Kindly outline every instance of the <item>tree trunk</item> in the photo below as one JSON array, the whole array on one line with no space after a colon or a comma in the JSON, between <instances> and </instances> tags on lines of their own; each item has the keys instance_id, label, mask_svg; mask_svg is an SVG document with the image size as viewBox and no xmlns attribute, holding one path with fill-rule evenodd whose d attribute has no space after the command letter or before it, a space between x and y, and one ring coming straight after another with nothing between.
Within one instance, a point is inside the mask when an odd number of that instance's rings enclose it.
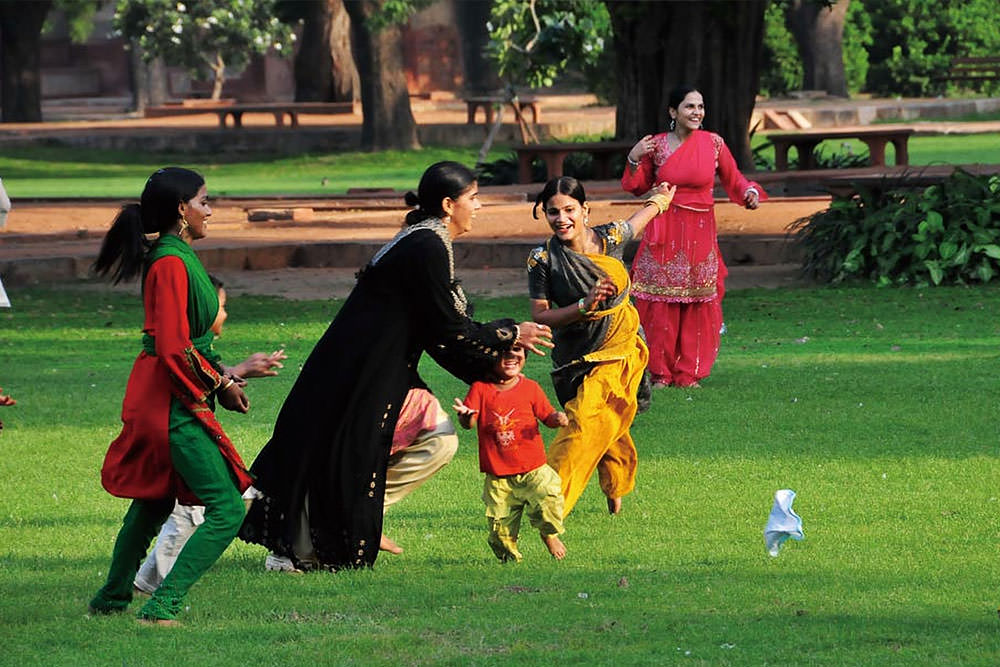
<instances>
[{"instance_id":1,"label":"tree trunk","mask_svg":"<svg viewBox=\"0 0 1000 667\"><path fill-rule=\"evenodd\" d=\"M401 31L398 25L387 26L375 32L370 28L369 21L381 8L382 0L346 0L344 4L351 19L352 46L361 84L361 97L363 117L361 147L366 150L395 149L406 150L420 147L410 104L403 63Z\"/></svg>"},{"instance_id":2,"label":"tree trunk","mask_svg":"<svg viewBox=\"0 0 1000 667\"><path fill-rule=\"evenodd\" d=\"M623 2L606 0L614 33L613 48L618 58L619 96L616 118L617 138L637 141L642 135L664 131L668 117L666 109L669 92L677 85L686 84L696 87L704 95L706 107L705 127L723 137L741 168L752 169L753 161L749 143L749 123L758 89L763 44L765 0L715 0L695 3L675 0L664 2Z\"/></svg>"},{"instance_id":3,"label":"tree trunk","mask_svg":"<svg viewBox=\"0 0 1000 667\"><path fill-rule=\"evenodd\" d=\"M486 25L490 18L492 0L454 0L454 4L459 33L463 38L461 42L465 90L471 94L481 94L501 88L502 84L491 61L484 56L489 39L489 35Z\"/></svg>"},{"instance_id":4,"label":"tree trunk","mask_svg":"<svg viewBox=\"0 0 1000 667\"><path fill-rule=\"evenodd\" d=\"M41 30L46 16L52 4L51 0L8 1L0 2L0 103L2 107L0 122L38 122L42 121L40 68L41 52Z\"/></svg>"},{"instance_id":5,"label":"tree trunk","mask_svg":"<svg viewBox=\"0 0 1000 667\"><path fill-rule=\"evenodd\" d=\"M848 97L842 46L844 26L849 0L836 0L828 8L816 0L792 0L787 15L787 24L796 41L804 70L803 87L808 90L822 90L833 96Z\"/></svg>"},{"instance_id":6,"label":"tree trunk","mask_svg":"<svg viewBox=\"0 0 1000 667\"><path fill-rule=\"evenodd\" d=\"M220 52L215 53L215 62L209 61L209 66L213 73L213 86L210 100L216 101L220 100L222 91L225 81L225 64Z\"/></svg>"},{"instance_id":7,"label":"tree trunk","mask_svg":"<svg viewBox=\"0 0 1000 667\"><path fill-rule=\"evenodd\" d=\"M341 0L304 0L300 5L301 17L304 21L303 30L295 60L295 101L339 102L356 100L360 85L350 43L350 19Z\"/></svg>"}]
</instances>

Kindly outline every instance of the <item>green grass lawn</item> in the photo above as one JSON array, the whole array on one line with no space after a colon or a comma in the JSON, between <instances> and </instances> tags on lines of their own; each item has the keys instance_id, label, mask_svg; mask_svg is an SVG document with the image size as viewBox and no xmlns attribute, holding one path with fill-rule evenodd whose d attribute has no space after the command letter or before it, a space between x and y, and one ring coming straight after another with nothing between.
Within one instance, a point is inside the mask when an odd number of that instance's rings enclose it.
<instances>
[{"instance_id":1,"label":"green grass lawn","mask_svg":"<svg viewBox=\"0 0 1000 667\"><path fill-rule=\"evenodd\" d=\"M324 195L345 193L346 189L379 187L414 190L424 169L438 160L455 160L471 166L476 162L477 147L461 148L428 147L418 151L359 152L281 157L264 155L219 159L185 155L147 154L50 147L6 149L0 157L0 174L10 198L45 197L95 197L136 198L141 191L146 178L157 168L167 165L187 166L205 174L211 196L266 195ZM910 161L912 165L990 163L1000 162L1000 134L913 137L909 143ZM867 152L860 141L824 142L821 147L828 152L851 150L855 154ZM490 152L489 161L510 155L509 147L497 146ZM764 135L754 135L753 146L766 142ZM887 160L893 162L893 149L889 146ZM773 149L763 151L773 162Z\"/></svg>"},{"instance_id":2,"label":"green grass lawn","mask_svg":"<svg viewBox=\"0 0 1000 667\"><path fill-rule=\"evenodd\" d=\"M478 148L426 148L416 151L386 151L375 153L356 152L280 157L265 155L223 159L171 154L138 154L121 151L103 151L48 147L33 147L29 149L7 149L0 158L0 176L10 197L15 200L19 197L101 197L134 198L141 192L145 181L152 172L163 166L174 165L192 168L204 174L212 196L241 195L313 195L343 193L350 188L381 188L415 189L425 167L440 160L455 160L471 166L475 163ZM493 158L507 153L502 147L491 154Z\"/></svg>"},{"instance_id":3,"label":"green grass lawn","mask_svg":"<svg viewBox=\"0 0 1000 667\"><path fill-rule=\"evenodd\" d=\"M385 530L405 548L403 556L382 556L372 571L286 575L263 572L264 549L236 542L192 591L181 629L140 628L132 614L87 619L84 606L103 580L116 530L128 504L101 491L98 473L107 444L117 433L121 396L139 341L142 314L138 298L107 290L11 290L14 309L0 311L0 385L19 400L17 407L1 408L0 475L0 663L12 665L390 665L407 664L994 665L1000 663L1000 547L996 388L1000 358L997 288L843 289L731 291L726 300L727 327L717 368L702 390L661 390L633 428L640 458L637 488L618 517L608 517L595 479L566 522L567 560L554 562L528 527L523 534L524 563L499 565L487 545L474 436L465 431L455 462L388 513ZM218 348L228 360L283 345L291 357L281 377L251 381L249 414L222 413L221 421L249 461L259 450L301 364L338 304L240 296L229 300L231 318ZM807 539L787 543L777 559L765 554L762 532L776 489L793 488ZM422 373L445 404L465 389L425 358ZM479 301L479 317L527 316L527 299ZM549 390L548 359L531 358L528 371Z\"/></svg>"}]
</instances>

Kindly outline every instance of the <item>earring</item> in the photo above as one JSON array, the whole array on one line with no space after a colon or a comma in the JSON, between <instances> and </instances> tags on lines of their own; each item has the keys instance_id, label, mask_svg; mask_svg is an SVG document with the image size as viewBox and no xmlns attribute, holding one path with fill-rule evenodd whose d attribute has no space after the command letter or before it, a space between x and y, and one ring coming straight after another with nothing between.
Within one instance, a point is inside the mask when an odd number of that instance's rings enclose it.
<instances>
[{"instance_id":1,"label":"earring","mask_svg":"<svg viewBox=\"0 0 1000 667\"><path fill-rule=\"evenodd\" d=\"M672 117L669 122L668 127L669 131L674 131L676 126L676 120Z\"/></svg>"},{"instance_id":2,"label":"earring","mask_svg":"<svg viewBox=\"0 0 1000 667\"><path fill-rule=\"evenodd\" d=\"M589 215L585 215L584 222L585 226L587 224L589 224Z\"/></svg>"},{"instance_id":3,"label":"earring","mask_svg":"<svg viewBox=\"0 0 1000 667\"><path fill-rule=\"evenodd\" d=\"M180 227L178 232L178 236L183 236L187 231L189 227L189 223L183 215L181 216Z\"/></svg>"}]
</instances>

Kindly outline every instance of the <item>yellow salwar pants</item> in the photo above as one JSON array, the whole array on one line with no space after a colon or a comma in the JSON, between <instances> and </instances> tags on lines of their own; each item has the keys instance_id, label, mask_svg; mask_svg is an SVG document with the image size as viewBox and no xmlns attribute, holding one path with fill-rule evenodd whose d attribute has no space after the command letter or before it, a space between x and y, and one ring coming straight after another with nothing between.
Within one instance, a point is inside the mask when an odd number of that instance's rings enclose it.
<instances>
[{"instance_id":1,"label":"yellow salwar pants","mask_svg":"<svg viewBox=\"0 0 1000 667\"><path fill-rule=\"evenodd\" d=\"M636 352L621 359L599 362L585 377L575 397L564 405L570 423L558 431L549 449L548 461L561 477L564 500L564 517L572 510L596 468L601 489L608 498L620 498L633 490L637 465L637 453L629 430L637 411L636 395L648 357L648 348L636 337Z\"/></svg>"}]
</instances>

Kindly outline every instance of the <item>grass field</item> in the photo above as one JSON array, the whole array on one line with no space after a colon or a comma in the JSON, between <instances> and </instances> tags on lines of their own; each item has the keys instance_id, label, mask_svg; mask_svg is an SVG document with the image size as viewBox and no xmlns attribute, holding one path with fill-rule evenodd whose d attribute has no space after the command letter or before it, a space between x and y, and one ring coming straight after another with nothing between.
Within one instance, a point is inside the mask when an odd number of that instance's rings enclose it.
<instances>
[{"instance_id":1,"label":"grass field","mask_svg":"<svg viewBox=\"0 0 1000 667\"><path fill-rule=\"evenodd\" d=\"M207 159L202 156L133 153L49 147L33 147L21 149L6 149L0 157L0 174L10 198L41 197L136 197L150 173L161 166L173 164L194 168L205 175L212 196L241 195L313 195L341 193L355 187L415 188L423 171L429 164L441 160L456 160L471 166L476 162L477 148L428 148L411 152L345 153L280 157L261 155L231 159ZM912 165L990 163L1000 161L1000 134L913 137L909 143L910 161ZM867 150L860 141L827 142L821 146L828 152L849 150L856 154ZM495 147L488 159L495 160L508 155L507 147ZM767 138L760 135L754 137L754 146ZM773 149L763 152L773 159ZM894 159L889 146L889 162Z\"/></svg>"},{"instance_id":2,"label":"grass field","mask_svg":"<svg viewBox=\"0 0 1000 667\"><path fill-rule=\"evenodd\" d=\"M455 462L387 514L386 531L406 549L402 556L382 556L372 571L286 575L263 572L264 549L236 542L192 591L181 629L141 628L131 614L87 619L84 606L101 583L126 502L101 491L98 473L107 443L117 434L120 403L143 315L137 298L108 290L18 290L13 309L0 311L0 384L20 402L2 410L0 477L0 665L222 665L575 664L624 665L994 665L1000 663L998 483L996 386L1000 359L996 288L842 289L730 292L726 301L727 332L715 372L702 390L661 390L633 428L640 456L638 484L619 517L608 517L595 479L566 523L567 560L555 563L528 528L522 536L524 563L500 565L487 547L474 438L466 431ZM284 346L291 358L281 377L251 381L249 415L221 414L222 422L248 460L260 449L301 363L336 309L336 304L239 296L230 300L227 332L216 346L231 363L254 351ZM786 544L777 559L766 555L761 534L776 489L793 488L807 538ZM479 318L527 315L526 299L498 299L478 302ZM422 373L445 404L465 389L425 359ZM548 360L532 358L527 368L548 389Z\"/></svg>"}]
</instances>

